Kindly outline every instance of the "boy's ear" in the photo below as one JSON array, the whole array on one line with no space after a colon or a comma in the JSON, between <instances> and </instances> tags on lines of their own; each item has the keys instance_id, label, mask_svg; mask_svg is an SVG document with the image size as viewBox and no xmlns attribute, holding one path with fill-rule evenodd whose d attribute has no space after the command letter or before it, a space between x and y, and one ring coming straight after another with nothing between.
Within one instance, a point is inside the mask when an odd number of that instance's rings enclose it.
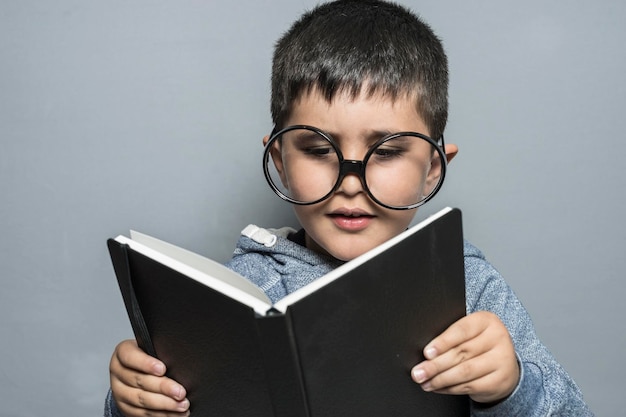
<instances>
[{"instance_id":1,"label":"boy's ear","mask_svg":"<svg viewBox=\"0 0 626 417\"><path fill-rule=\"evenodd\" d=\"M452 144L445 144L444 151L446 155L447 162L450 163L451 160L456 156L458 152L458 148L456 145Z\"/></svg>"},{"instance_id":2,"label":"boy's ear","mask_svg":"<svg viewBox=\"0 0 626 417\"><path fill-rule=\"evenodd\" d=\"M270 151L270 155L274 164L274 167L280 178L283 185L287 188L287 183L284 171L283 166L282 158L280 148L280 141L275 141L272 146L272 148ZM263 146L266 146L270 138L269 134L263 138Z\"/></svg>"}]
</instances>

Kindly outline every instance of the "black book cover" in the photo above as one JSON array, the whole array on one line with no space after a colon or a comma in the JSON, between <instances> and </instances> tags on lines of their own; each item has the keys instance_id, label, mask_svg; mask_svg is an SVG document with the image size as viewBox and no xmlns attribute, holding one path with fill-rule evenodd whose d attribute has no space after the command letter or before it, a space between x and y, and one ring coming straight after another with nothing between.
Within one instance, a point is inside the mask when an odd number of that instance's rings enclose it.
<instances>
[{"instance_id":1,"label":"black book cover","mask_svg":"<svg viewBox=\"0 0 626 417\"><path fill-rule=\"evenodd\" d=\"M108 243L114 267L136 338L144 350L160 358L168 366L168 375L186 387L191 404L191 416L306 416L310 417L355 416L469 416L469 399L464 396L450 396L424 392L410 378L410 369L423 359L422 350L428 342L465 314L465 290L461 212L457 209L447 209L404 233L391 244L351 261L312 284L315 290L303 296L295 293L263 312L209 287L134 248L133 243L110 239Z\"/></svg>"}]
</instances>

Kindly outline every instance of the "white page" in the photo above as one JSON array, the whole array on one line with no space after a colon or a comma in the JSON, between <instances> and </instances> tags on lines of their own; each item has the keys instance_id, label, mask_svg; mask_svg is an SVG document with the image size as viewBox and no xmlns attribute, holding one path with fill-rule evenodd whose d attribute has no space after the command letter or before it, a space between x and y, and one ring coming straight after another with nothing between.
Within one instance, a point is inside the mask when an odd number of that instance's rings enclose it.
<instances>
[{"instance_id":1,"label":"white page","mask_svg":"<svg viewBox=\"0 0 626 417\"><path fill-rule=\"evenodd\" d=\"M271 307L271 301L263 291L247 279L217 262L187 250L138 232L131 231L132 239L119 235L115 240L129 245L132 249L161 263L193 279L206 286L214 289L254 309L258 313L264 316Z\"/></svg>"}]
</instances>

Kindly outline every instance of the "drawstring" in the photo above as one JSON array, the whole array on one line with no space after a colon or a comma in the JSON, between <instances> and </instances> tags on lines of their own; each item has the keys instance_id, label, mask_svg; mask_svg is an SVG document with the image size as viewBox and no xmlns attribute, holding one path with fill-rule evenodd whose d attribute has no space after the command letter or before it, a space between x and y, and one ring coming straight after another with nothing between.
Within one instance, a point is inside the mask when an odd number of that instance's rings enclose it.
<instances>
[{"instance_id":1,"label":"drawstring","mask_svg":"<svg viewBox=\"0 0 626 417\"><path fill-rule=\"evenodd\" d=\"M267 247L271 247L274 246L277 240L277 235L273 234L267 230L254 225L249 225L243 230L242 230L241 234L255 241L260 244L262 244Z\"/></svg>"}]
</instances>

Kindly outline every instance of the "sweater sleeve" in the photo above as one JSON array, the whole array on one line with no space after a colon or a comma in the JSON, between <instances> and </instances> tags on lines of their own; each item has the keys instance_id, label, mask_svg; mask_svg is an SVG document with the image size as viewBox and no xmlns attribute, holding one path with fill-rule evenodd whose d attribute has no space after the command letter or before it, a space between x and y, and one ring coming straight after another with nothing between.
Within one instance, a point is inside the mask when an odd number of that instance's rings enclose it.
<instances>
[{"instance_id":1,"label":"sweater sleeve","mask_svg":"<svg viewBox=\"0 0 626 417\"><path fill-rule=\"evenodd\" d=\"M472 417L509 417L516 416L533 417L554 416L587 417L593 415L583 400L580 390L572 379L537 337L530 316L513 292L493 266L488 263L478 249L466 242L465 249L466 296L468 314L478 311L490 311L497 315L507 327L514 344L520 367L520 380L514 392L505 400L492 407L482 407L475 402L472 406Z\"/></svg>"},{"instance_id":2,"label":"sweater sleeve","mask_svg":"<svg viewBox=\"0 0 626 417\"><path fill-rule=\"evenodd\" d=\"M116 403L113 397L112 392L109 388L105 401L104 413L104 417L125 417L119 410Z\"/></svg>"}]
</instances>

